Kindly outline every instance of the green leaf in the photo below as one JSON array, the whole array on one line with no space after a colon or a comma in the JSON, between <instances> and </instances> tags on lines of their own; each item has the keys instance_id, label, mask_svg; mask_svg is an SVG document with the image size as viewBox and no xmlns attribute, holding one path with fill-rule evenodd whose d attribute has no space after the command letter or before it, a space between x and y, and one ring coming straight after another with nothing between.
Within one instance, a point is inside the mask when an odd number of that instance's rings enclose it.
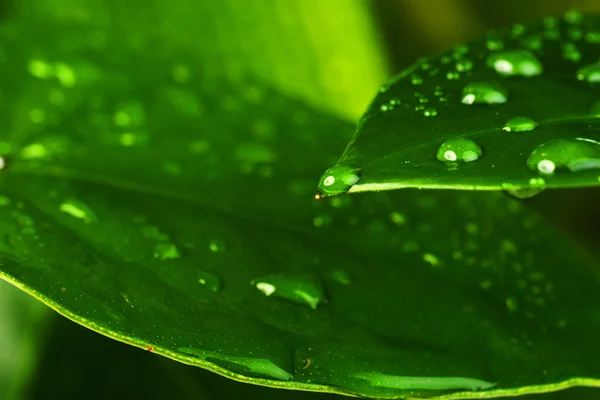
<instances>
[{"instance_id":1,"label":"green leaf","mask_svg":"<svg viewBox=\"0 0 600 400\"><path fill-rule=\"evenodd\" d=\"M183 83L172 80L173 61L184 57L174 49L128 47L119 36L107 37L104 49L91 50L88 41L93 32L83 29L45 29L54 35L36 38L38 51L29 50L26 32L10 26L0 33L11 61L2 65L10 79L1 82L4 166L0 174L0 275L72 320L111 338L238 380L275 387L378 397L485 397L556 390L576 385L599 386L597 338L600 327L597 265L538 218L522 210L519 203L494 193L379 194L314 202L311 197L312 183L320 167L315 160L328 160L337 141L352 127L278 94L261 81L248 76L235 82L190 57L186 63L191 79Z\"/></svg>"},{"instance_id":2,"label":"green leaf","mask_svg":"<svg viewBox=\"0 0 600 400\"><path fill-rule=\"evenodd\" d=\"M383 86L359 123L356 133L336 165L325 172L320 180L318 197L350 192L377 191L411 187L439 189L508 190L520 197L530 196L546 188L600 186L600 150L598 85L600 81L600 18L571 12L560 18L549 18L527 25L518 24L503 32L491 32L485 38L468 45L459 46L437 57L420 61ZM343 182L350 170L356 178Z\"/></svg>"}]
</instances>

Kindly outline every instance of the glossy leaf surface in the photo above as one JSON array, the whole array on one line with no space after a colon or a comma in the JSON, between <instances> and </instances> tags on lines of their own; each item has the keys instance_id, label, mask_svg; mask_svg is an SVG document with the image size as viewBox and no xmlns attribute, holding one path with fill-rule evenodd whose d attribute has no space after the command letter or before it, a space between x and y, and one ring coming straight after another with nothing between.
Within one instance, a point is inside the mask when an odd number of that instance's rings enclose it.
<instances>
[{"instance_id":1,"label":"glossy leaf surface","mask_svg":"<svg viewBox=\"0 0 600 400\"><path fill-rule=\"evenodd\" d=\"M506 31L490 33L487 37L468 45L460 46L437 57L420 61L383 86L359 123L357 131L337 164L324 173L319 184L319 197L349 192L388 190L410 187L444 189L527 191L532 194L546 188L600 186L600 99L598 95L600 76L600 18L569 12L562 18L552 18L526 25L515 25ZM343 170L348 168L360 172L360 179L349 185L335 186L332 181L343 177Z\"/></svg>"},{"instance_id":2,"label":"glossy leaf surface","mask_svg":"<svg viewBox=\"0 0 600 400\"><path fill-rule=\"evenodd\" d=\"M476 397L554 390L574 385L599 385L596 338L600 328L597 266L542 221L522 210L518 202L490 193L381 194L314 202L310 196L320 160L327 161L337 142L351 127L286 98L248 76L234 83L221 77L219 66L202 63L158 46L133 48L110 36L102 50L91 49L88 42L95 32L77 29L50 37L34 51L23 44L23 31L6 28L1 36L11 63L2 64L12 80L2 81L3 168L0 174L1 276L80 324L115 339L239 380L270 386L388 398L449 396Z\"/></svg>"}]
</instances>

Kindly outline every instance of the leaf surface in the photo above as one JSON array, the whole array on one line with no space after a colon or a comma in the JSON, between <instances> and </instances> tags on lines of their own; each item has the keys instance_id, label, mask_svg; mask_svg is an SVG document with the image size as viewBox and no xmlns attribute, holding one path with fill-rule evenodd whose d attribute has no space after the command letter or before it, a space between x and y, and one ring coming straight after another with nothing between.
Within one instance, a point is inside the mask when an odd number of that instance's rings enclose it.
<instances>
[{"instance_id":1,"label":"leaf surface","mask_svg":"<svg viewBox=\"0 0 600 400\"><path fill-rule=\"evenodd\" d=\"M324 173L319 184L319 197L349 192L377 191L411 187L436 189L507 190L521 197L534 194L546 188L600 186L600 99L598 94L600 41L600 19L571 12L560 18L548 18L541 22L514 26L506 31L489 33L487 37L473 43L455 48L439 56L420 61L383 86L362 118L354 136L336 165Z\"/></svg>"},{"instance_id":2,"label":"leaf surface","mask_svg":"<svg viewBox=\"0 0 600 400\"><path fill-rule=\"evenodd\" d=\"M600 327L597 267L573 245L514 201L493 193L379 194L314 202L311 188L321 160L328 160L337 141L352 127L278 94L250 76L233 84L190 58L188 82L173 82L173 60L182 57L174 50L129 48L117 38L106 38L111 52L90 50L87 40L92 32L73 28L46 39L52 43L33 56L16 29L1 32L11 62L3 65L11 79L2 82L4 167L0 174L0 265L2 277L76 322L112 338L238 380L268 386L387 398L414 397L481 397L555 390L576 385L599 386L596 340Z\"/></svg>"}]
</instances>

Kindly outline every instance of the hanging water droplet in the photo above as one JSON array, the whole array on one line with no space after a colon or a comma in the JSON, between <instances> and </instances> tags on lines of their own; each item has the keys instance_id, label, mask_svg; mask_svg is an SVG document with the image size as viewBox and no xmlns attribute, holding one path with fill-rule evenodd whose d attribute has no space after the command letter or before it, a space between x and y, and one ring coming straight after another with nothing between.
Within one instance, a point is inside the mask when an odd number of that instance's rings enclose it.
<instances>
[{"instance_id":1,"label":"hanging water droplet","mask_svg":"<svg viewBox=\"0 0 600 400\"><path fill-rule=\"evenodd\" d=\"M443 143L439 148L436 156L438 160L446 163L465 162L471 162L476 160L482 155L482 151L481 147L471 140L466 138L454 138L456 139L451 139Z\"/></svg>"},{"instance_id":2,"label":"hanging water droplet","mask_svg":"<svg viewBox=\"0 0 600 400\"><path fill-rule=\"evenodd\" d=\"M177 248L173 243L168 242L164 242L156 245L154 249L154 257L160 260L176 259L180 257L180 254Z\"/></svg>"},{"instance_id":3,"label":"hanging water droplet","mask_svg":"<svg viewBox=\"0 0 600 400\"><path fill-rule=\"evenodd\" d=\"M93 210L88 206L82 202L74 199L69 200L65 201L59 206L59 210L70 215L75 218L79 219L87 223L89 223L98 220Z\"/></svg>"},{"instance_id":4,"label":"hanging water droplet","mask_svg":"<svg viewBox=\"0 0 600 400\"><path fill-rule=\"evenodd\" d=\"M491 67L495 69L498 74L505 76L521 76L530 77L539 75L543 72L543 68L542 64L535 54L528 50L523 49L519 50L513 50L496 53L493 54L488 57L486 63Z\"/></svg>"},{"instance_id":5,"label":"hanging water droplet","mask_svg":"<svg viewBox=\"0 0 600 400\"><path fill-rule=\"evenodd\" d=\"M318 188L318 191L316 197L318 199L322 197L346 193L360 180L361 169L341 165L337 165L330 168L322 175Z\"/></svg>"},{"instance_id":6,"label":"hanging water droplet","mask_svg":"<svg viewBox=\"0 0 600 400\"><path fill-rule=\"evenodd\" d=\"M508 120L504 125L503 130L510 132L526 132L531 131L537 127L538 123L532 119L527 117L520 116L514 117Z\"/></svg>"},{"instance_id":7,"label":"hanging water droplet","mask_svg":"<svg viewBox=\"0 0 600 400\"><path fill-rule=\"evenodd\" d=\"M574 139L555 139L542 144L535 148L527 160L527 164L530 169L546 174L553 174L555 170L566 169L573 172L600 168L600 142L585 138L576 138Z\"/></svg>"},{"instance_id":8,"label":"hanging water droplet","mask_svg":"<svg viewBox=\"0 0 600 400\"><path fill-rule=\"evenodd\" d=\"M582 81L586 81L589 83L595 83L600 82L600 61L593 64L589 64L578 69L576 76L578 80Z\"/></svg>"},{"instance_id":9,"label":"hanging water droplet","mask_svg":"<svg viewBox=\"0 0 600 400\"><path fill-rule=\"evenodd\" d=\"M497 83L493 82L490 83L486 82L476 82L467 85L463 90L462 97L462 103L467 105L478 104L501 104L507 102L508 94L507 90Z\"/></svg>"},{"instance_id":10,"label":"hanging water droplet","mask_svg":"<svg viewBox=\"0 0 600 400\"><path fill-rule=\"evenodd\" d=\"M301 275L293 275L274 274L254 280L251 284L267 296L271 296L283 298L296 303L305 305L314 310L320 303L324 302L325 298L323 287L316 279L311 276Z\"/></svg>"},{"instance_id":11,"label":"hanging water droplet","mask_svg":"<svg viewBox=\"0 0 600 400\"><path fill-rule=\"evenodd\" d=\"M528 199L533 197L537 195L542 192L545 188L526 188L522 189L518 189L508 190L506 192L513 197L514 197L518 199Z\"/></svg>"},{"instance_id":12,"label":"hanging water droplet","mask_svg":"<svg viewBox=\"0 0 600 400\"><path fill-rule=\"evenodd\" d=\"M214 292L218 292L221 288L222 284L221 279L215 274L211 272L201 270L197 271L198 281L199 283L209 290Z\"/></svg>"}]
</instances>

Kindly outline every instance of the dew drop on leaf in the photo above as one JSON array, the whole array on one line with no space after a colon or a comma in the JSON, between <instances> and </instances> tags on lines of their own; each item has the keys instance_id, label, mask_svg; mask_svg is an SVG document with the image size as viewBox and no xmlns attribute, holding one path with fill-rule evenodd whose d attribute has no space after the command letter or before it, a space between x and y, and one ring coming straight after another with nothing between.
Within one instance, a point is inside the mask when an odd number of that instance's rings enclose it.
<instances>
[{"instance_id":1,"label":"dew drop on leaf","mask_svg":"<svg viewBox=\"0 0 600 400\"><path fill-rule=\"evenodd\" d=\"M59 209L62 212L70 215L75 218L79 219L87 223L93 222L97 220L97 218L93 210L88 206L82 202L74 199L70 199L60 204Z\"/></svg>"},{"instance_id":2,"label":"dew drop on leaf","mask_svg":"<svg viewBox=\"0 0 600 400\"><path fill-rule=\"evenodd\" d=\"M176 259L180 257L180 254L177 248L173 243L168 242L164 242L156 245L154 249L154 257L160 260Z\"/></svg>"},{"instance_id":3,"label":"dew drop on leaf","mask_svg":"<svg viewBox=\"0 0 600 400\"><path fill-rule=\"evenodd\" d=\"M285 299L295 303L304 305L314 310L320 303L324 302L325 298L323 287L313 276L297 275L274 274L256 279L250 283L254 286L266 296L271 297L271 296Z\"/></svg>"},{"instance_id":4,"label":"dew drop on leaf","mask_svg":"<svg viewBox=\"0 0 600 400\"><path fill-rule=\"evenodd\" d=\"M600 62L596 62L596 63L583 66L583 67L579 68L576 74L577 79L581 81L586 81L589 83L595 83L600 82Z\"/></svg>"},{"instance_id":5,"label":"dew drop on leaf","mask_svg":"<svg viewBox=\"0 0 600 400\"><path fill-rule=\"evenodd\" d=\"M348 166L337 165L325 171L320 180L318 187L318 192L316 196L317 199L326 196L347 193L360 179L361 170Z\"/></svg>"},{"instance_id":6,"label":"dew drop on leaf","mask_svg":"<svg viewBox=\"0 0 600 400\"><path fill-rule=\"evenodd\" d=\"M530 77L539 75L543 72L543 68L542 64L536 55L529 50L522 49L520 50L514 50L495 53L489 56L486 61L487 65L495 69L497 73L503 76L519 76Z\"/></svg>"},{"instance_id":7,"label":"dew drop on leaf","mask_svg":"<svg viewBox=\"0 0 600 400\"><path fill-rule=\"evenodd\" d=\"M224 243L222 240L216 239L214 239L209 241L209 249L211 252L218 253L224 252L226 249L225 241Z\"/></svg>"},{"instance_id":8,"label":"dew drop on leaf","mask_svg":"<svg viewBox=\"0 0 600 400\"><path fill-rule=\"evenodd\" d=\"M555 139L544 143L535 148L528 158L527 163L528 167L533 170L545 174L552 174L556 170L565 169L574 172L600 168L600 142L586 138L576 138L572 139Z\"/></svg>"},{"instance_id":9,"label":"dew drop on leaf","mask_svg":"<svg viewBox=\"0 0 600 400\"><path fill-rule=\"evenodd\" d=\"M197 271L198 278L198 282L207 289L214 292L218 292L221 288L222 284L221 279L215 274L211 272L203 270Z\"/></svg>"},{"instance_id":10,"label":"dew drop on leaf","mask_svg":"<svg viewBox=\"0 0 600 400\"><path fill-rule=\"evenodd\" d=\"M482 154L482 150L481 147L471 140L466 138L453 138L455 139L450 139L442 144L437 151L437 160L447 163L466 162L471 162L480 158Z\"/></svg>"},{"instance_id":11,"label":"dew drop on leaf","mask_svg":"<svg viewBox=\"0 0 600 400\"><path fill-rule=\"evenodd\" d=\"M538 123L530 118L521 116L517 116L510 119L504 124L503 130L510 132L526 132L531 131L537 127Z\"/></svg>"},{"instance_id":12,"label":"dew drop on leaf","mask_svg":"<svg viewBox=\"0 0 600 400\"><path fill-rule=\"evenodd\" d=\"M506 102L508 97L508 91L496 82L475 82L469 84L464 87L462 95L462 103L467 105L478 104L501 104Z\"/></svg>"}]
</instances>

